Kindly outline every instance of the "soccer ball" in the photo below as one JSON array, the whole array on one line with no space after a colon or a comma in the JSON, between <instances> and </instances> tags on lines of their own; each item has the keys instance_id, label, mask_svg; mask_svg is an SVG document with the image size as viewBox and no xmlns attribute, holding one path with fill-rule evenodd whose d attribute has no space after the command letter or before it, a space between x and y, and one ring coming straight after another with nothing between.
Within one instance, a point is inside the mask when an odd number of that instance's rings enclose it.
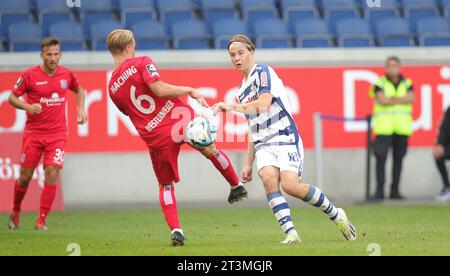
<instances>
[{"instance_id":1,"label":"soccer ball","mask_svg":"<svg viewBox=\"0 0 450 276\"><path fill-rule=\"evenodd\" d=\"M214 143L217 135L215 127L211 123L208 119L201 117L196 117L189 123L186 129L186 138L188 143L192 146L197 149L203 149Z\"/></svg>"}]
</instances>

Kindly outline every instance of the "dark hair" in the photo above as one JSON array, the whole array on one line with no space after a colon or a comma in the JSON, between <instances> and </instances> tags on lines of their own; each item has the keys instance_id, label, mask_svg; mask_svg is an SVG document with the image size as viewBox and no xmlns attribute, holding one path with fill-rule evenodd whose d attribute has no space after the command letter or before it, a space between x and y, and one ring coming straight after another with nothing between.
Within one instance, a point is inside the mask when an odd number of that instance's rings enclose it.
<instances>
[{"instance_id":1,"label":"dark hair","mask_svg":"<svg viewBox=\"0 0 450 276\"><path fill-rule=\"evenodd\" d=\"M386 59L386 64L391 61L394 61L398 63L399 64L401 64L401 62L399 58L400 57L395 56L391 56Z\"/></svg>"},{"instance_id":2,"label":"dark hair","mask_svg":"<svg viewBox=\"0 0 450 276\"><path fill-rule=\"evenodd\" d=\"M41 42L41 51L43 51L45 47L47 47L57 45L61 47L61 45L59 39L57 37L49 36L51 37L44 38Z\"/></svg>"},{"instance_id":3,"label":"dark hair","mask_svg":"<svg viewBox=\"0 0 450 276\"><path fill-rule=\"evenodd\" d=\"M255 44L252 41L249 37L245 35L240 34L234 36L229 40L227 48L229 51L231 44L235 43L237 43L235 42L244 44L249 51L254 51L256 48Z\"/></svg>"}]
</instances>

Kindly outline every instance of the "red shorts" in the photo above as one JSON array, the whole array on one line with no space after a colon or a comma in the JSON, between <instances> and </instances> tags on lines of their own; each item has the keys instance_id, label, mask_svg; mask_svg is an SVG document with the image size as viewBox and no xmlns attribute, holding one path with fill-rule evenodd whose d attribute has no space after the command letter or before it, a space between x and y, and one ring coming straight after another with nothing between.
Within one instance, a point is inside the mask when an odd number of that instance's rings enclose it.
<instances>
[{"instance_id":1,"label":"red shorts","mask_svg":"<svg viewBox=\"0 0 450 276\"><path fill-rule=\"evenodd\" d=\"M149 148L149 150L153 168L160 186L161 185L176 183L180 181L178 170L178 158L181 146L184 142L178 143L174 142L172 139L168 139L167 143L164 144L157 147Z\"/></svg>"},{"instance_id":2,"label":"red shorts","mask_svg":"<svg viewBox=\"0 0 450 276\"><path fill-rule=\"evenodd\" d=\"M184 135L185 128L190 121L194 118L194 111L189 105L179 105L187 107L190 112L188 117L184 118L180 122L180 119L174 119L171 123L154 130L152 137L144 138L148 146L153 167L155 174L160 185L175 183L180 181L178 170L178 158L181 146L186 142L182 139ZM172 137L173 128L174 126L179 127L181 123L182 127L176 133L176 138Z\"/></svg>"},{"instance_id":3,"label":"red shorts","mask_svg":"<svg viewBox=\"0 0 450 276\"><path fill-rule=\"evenodd\" d=\"M22 146L20 163L22 167L29 168L34 168L38 165L43 155L43 162L44 166L54 166L59 168L63 168L64 162L64 154L65 146L67 138L66 134L42 135L38 135L29 133L25 133Z\"/></svg>"}]
</instances>

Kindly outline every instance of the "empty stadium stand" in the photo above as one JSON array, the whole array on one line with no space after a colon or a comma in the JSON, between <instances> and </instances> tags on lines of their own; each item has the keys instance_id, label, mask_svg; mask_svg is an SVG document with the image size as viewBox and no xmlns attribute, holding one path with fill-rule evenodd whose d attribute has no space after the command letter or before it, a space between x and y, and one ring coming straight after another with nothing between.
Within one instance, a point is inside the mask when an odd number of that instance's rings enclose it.
<instances>
[{"instance_id":1,"label":"empty stadium stand","mask_svg":"<svg viewBox=\"0 0 450 276\"><path fill-rule=\"evenodd\" d=\"M14 52L39 50L39 39L49 35L60 36L65 51L106 51L105 39L108 32L115 28L126 28L135 31L138 49L226 49L227 41L232 35L243 33L252 37L260 48L358 47L405 47L450 46L450 0L381 0L381 7L368 7L366 0L196 0L111 0L81 1L81 7L69 8L64 0L17 0L11 1L1 0L0 5L0 51L9 51Z\"/></svg>"}]
</instances>

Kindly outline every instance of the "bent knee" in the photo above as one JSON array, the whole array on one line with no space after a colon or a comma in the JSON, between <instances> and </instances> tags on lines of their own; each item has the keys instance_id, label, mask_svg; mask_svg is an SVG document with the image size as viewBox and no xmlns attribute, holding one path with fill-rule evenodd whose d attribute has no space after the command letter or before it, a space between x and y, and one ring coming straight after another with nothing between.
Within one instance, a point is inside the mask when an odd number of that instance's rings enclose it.
<instances>
[{"instance_id":1,"label":"bent knee","mask_svg":"<svg viewBox=\"0 0 450 276\"><path fill-rule=\"evenodd\" d=\"M202 150L201 149L201 153L206 157L209 157L215 153L216 153L217 149L214 143L210 145Z\"/></svg>"}]
</instances>

